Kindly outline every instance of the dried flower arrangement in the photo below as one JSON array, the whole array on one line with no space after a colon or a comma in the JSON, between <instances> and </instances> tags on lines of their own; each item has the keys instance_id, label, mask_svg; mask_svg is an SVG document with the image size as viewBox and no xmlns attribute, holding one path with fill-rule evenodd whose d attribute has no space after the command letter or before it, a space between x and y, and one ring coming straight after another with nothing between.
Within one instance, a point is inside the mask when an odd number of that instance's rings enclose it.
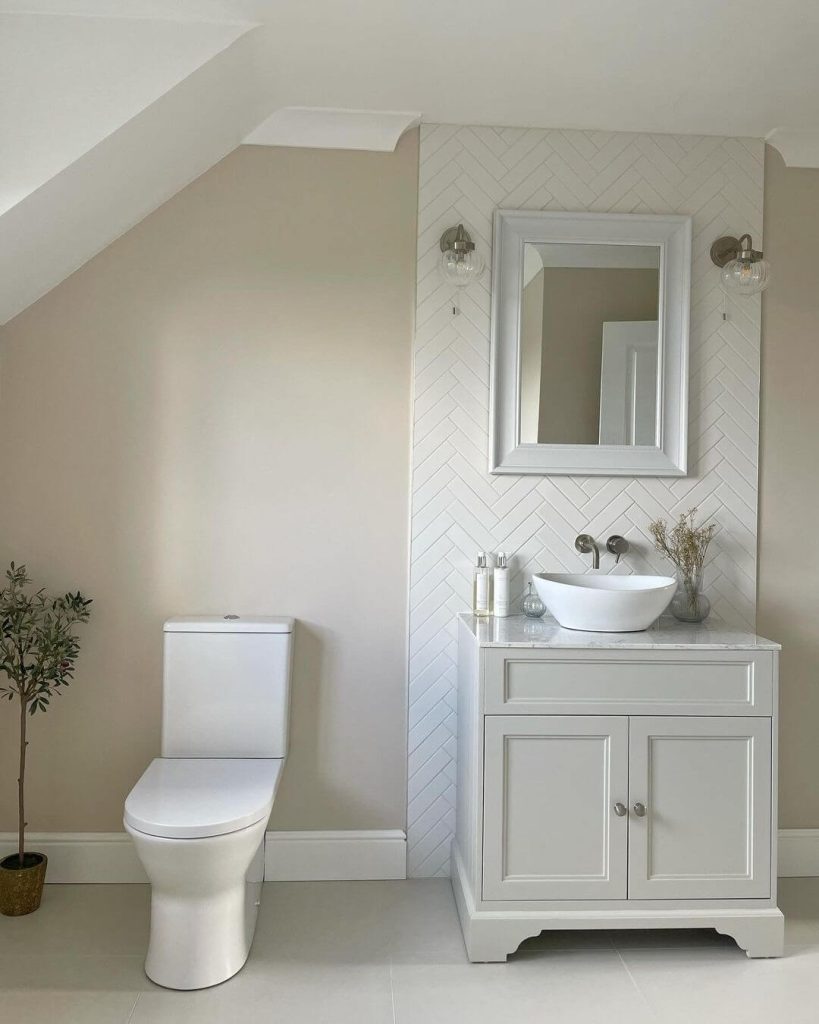
<instances>
[{"instance_id":1,"label":"dried flower arrangement","mask_svg":"<svg viewBox=\"0 0 819 1024\"><path fill-rule=\"evenodd\" d=\"M717 524L713 523L697 526L694 522L699 509L693 508L680 516L676 523L671 527L662 519L657 519L648 525L657 551L669 559L676 567L687 597L688 613L677 617L698 621L705 617L702 613L701 604L707 601L700 593L703 567L708 547L717 529Z\"/></svg>"}]
</instances>

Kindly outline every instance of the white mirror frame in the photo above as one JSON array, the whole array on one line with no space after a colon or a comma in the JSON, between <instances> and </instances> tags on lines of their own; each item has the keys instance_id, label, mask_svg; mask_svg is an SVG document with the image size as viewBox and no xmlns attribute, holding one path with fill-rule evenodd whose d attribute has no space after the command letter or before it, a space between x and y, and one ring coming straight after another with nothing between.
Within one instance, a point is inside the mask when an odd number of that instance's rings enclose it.
<instances>
[{"instance_id":1,"label":"white mirror frame","mask_svg":"<svg viewBox=\"0 0 819 1024\"><path fill-rule=\"evenodd\" d=\"M689 216L665 215L572 213L496 210L494 217L492 274L490 474L685 476L687 468L688 371L692 224ZM543 444L521 443L520 406L520 330L524 251L524 243L544 242L657 246L660 250L659 293L658 412L656 446Z\"/></svg>"}]
</instances>

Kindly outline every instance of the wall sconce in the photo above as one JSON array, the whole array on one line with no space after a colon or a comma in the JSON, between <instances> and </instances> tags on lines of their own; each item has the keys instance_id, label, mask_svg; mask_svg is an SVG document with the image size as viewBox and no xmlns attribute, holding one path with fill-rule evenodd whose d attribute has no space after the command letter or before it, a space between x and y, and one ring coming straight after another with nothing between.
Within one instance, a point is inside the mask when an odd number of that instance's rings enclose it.
<instances>
[{"instance_id":1,"label":"wall sconce","mask_svg":"<svg viewBox=\"0 0 819 1024\"><path fill-rule=\"evenodd\" d=\"M712 262L721 268L721 280L723 288L728 294L741 296L758 294L766 288L770 279L770 265L763 257L763 253L753 249L751 235L745 234L738 239L732 236L722 236L712 244L710 252Z\"/></svg>"},{"instance_id":2,"label":"wall sconce","mask_svg":"<svg viewBox=\"0 0 819 1024\"><path fill-rule=\"evenodd\" d=\"M476 251L474 243L462 223L443 232L440 240L441 258L439 265L440 272L445 281L459 289L464 288L480 278L485 268L484 258ZM453 315L457 315L459 311L457 305L453 306Z\"/></svg>"}]
</instances>

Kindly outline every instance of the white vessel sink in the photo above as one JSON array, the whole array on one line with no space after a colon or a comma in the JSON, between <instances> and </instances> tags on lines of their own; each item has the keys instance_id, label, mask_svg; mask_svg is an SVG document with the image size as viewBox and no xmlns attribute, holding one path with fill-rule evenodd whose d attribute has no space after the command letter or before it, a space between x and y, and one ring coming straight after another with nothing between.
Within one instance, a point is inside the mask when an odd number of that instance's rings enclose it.
<instances>
[{"instance_id":1,"label":"white vessel sink","mask_svg":"<svg viewBox=\"0 0 819 1024\"><path fill-rule=\"evenodd\" d=\"M665 576L540 573L533 576L536 589L542 601L561 626L575 630L599 632L632 632L646 630L668 606L676 590L676 579Z\"/></svg>"}]
</instances>

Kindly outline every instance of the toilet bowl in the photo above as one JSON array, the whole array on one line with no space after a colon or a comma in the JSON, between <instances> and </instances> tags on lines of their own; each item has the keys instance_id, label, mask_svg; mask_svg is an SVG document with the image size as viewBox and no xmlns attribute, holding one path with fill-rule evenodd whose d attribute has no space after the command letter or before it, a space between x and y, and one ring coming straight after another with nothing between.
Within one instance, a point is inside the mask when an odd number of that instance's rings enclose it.
<instances>
[{"instance_id":1,"label":"toilet bowl","mask_svg":"<svg viewBox=\"0 0 819 1024\"><path fill-rule=\"evenodd\" d=\"M188 990L218 985L240 970L249 956L260 902L264 868L264 835L285 761L289 696L291 619L174 619L166 622L162 756L153 760L129 794L125 804L124 823L151 884L151 926L145 970L149 978L163 987Z\"/></svg>"},{"instance_id":2,"label":"toilet bowl","mask_svg":"<svg viewBox=\"0 0 819 1024\"><path fill-rule=\"evenodd\" d=\"M160 985L177 989L196 989L220 983L239 971L247 959L254 934L264 870L264 833L277 788L282 761L261 759L159 759L154 760L126 800L124 822L151 883L151 930L145 968L147 976Z\"/></svg>"},{"instance_id":3,"label":"toilet bowl","mask_svg":"<svg viewBox=\"0 0 819 1024\"><path fill-rule=\"evenodd\" d=\"M151 920L148 952L145 961L145 973L155 984L178 990L200 989L221 983L236 974L246 962L252 943L263 875L263 840L265 823L261 822L237 833L195 840L174 840L142 834L126 826L135 843L138 855L151 882Z\"/></svg>"}]
</instances>

